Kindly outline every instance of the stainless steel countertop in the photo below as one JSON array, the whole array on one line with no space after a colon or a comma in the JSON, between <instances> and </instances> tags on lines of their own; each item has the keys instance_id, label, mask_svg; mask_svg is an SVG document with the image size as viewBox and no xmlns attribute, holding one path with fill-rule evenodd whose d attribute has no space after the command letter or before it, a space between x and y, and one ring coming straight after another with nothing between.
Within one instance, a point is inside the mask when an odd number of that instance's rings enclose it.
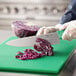
<instances>
[{"instance_id":1,"label":"stainless steel countertop","mask_svg":"<svg viewBox=\"0 0 76 76\"><path fill-rule=\"evenodd\" d=\"M76 76L76 52L75 49L72 55L68 61L63 69L59 75L60 76ZM11 36L13 36L14 35L12 31L10 30L11 31L7 30L0 30L0 44L4 41ZM41 75L29 74L17 73L13 73L9 72L11 73L5 72L0 72L0 76L11 76L9 75L14 76L43 76Z\"/></svg>"}]
</instances>

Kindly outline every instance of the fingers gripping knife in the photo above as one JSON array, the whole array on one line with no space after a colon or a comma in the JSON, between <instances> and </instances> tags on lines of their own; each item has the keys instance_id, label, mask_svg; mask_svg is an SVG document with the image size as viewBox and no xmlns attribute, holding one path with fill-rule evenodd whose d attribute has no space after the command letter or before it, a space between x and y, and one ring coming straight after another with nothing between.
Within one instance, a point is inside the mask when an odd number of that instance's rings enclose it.
<instances>
[{"instance_id":1,"label":"fingers gripping knife","mask_svg":"<svg viewBox=\"0 0 76 76\"><path fill-rule=\"evenodd\" d=\"M6 44L9 45L19 47L24 47L33 46L35 43L36 38L42 38L47 40L52 44L59 44L60 42L59 37L57 33L58 32L52 32L54 33L49 33L46 35L33 36L21 38L15 39L7 42Z\"/></svg>"}]
</instances>

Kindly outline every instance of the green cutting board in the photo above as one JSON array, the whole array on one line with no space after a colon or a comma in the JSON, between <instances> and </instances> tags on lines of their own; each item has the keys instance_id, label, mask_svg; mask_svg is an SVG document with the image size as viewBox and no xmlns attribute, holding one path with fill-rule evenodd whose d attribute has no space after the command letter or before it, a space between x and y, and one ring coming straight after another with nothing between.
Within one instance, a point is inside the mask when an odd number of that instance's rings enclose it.
<instances>
[{"instance_id":1,"label":"green cutting board","mask_svg":"<svg viewBox=\"0 0 76 76\"><path fill-rule=\"evenodd\" d=\"M61 70L69 57L71 54L76 45L76 40L69 41L63 40L62 41L61 36L63 32L63 31L59 32L58 32L60 39L60 44L52 45L54 49L54 56L44 56L44 57L32 60L20 60L15 58L16 53L19 51L24 51L24 50L29 48L33 49L33 47L17 47L6 45L5 43L9 41L10 40L18 38L16 37L11 37L5 41L1 44L0 45L0 71L6 71L10 72L8 71L13 72L17 72L21 73L19 72L26 73L31 73L46 74L58 74Z\"/></svg>"}]
</instances>

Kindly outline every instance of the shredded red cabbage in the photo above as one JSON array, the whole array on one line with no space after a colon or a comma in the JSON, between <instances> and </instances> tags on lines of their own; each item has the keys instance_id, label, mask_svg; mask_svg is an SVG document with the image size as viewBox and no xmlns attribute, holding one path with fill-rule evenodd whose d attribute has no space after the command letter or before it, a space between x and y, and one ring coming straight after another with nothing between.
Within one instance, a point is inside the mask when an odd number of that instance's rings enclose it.
<instances>
[{"instance_id":1,"label":"shredded red cabbage","mask_svg":"<svg viewBox=\"0 0 76 76\"><path fill-rule=\"evenodd\" d=\"M33 50L32 49L25 49L24 53L21 52L17 52L17 55L15 56L17 59L20 59L20 60L27 60L27 59L36 59L36 58L39 58L44 56L53 56L53 48L50 43L46 40L45 39L39 38L36 39L36 44L34 44L34 48L36 51ZM36 52L37 51L37 52ZM38 53L39 52L39 53Z\"/></svg>"}]
</instances>

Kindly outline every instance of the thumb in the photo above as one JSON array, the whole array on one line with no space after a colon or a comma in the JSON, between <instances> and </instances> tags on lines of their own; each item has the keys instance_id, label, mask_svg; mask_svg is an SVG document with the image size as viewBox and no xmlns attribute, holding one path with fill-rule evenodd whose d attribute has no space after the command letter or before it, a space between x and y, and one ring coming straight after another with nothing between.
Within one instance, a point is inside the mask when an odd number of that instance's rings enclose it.
<instances>
[{"instance_id":1,"label":"thumb","mask_svg":"<svg viewBox=\"0 0 76 76\"><path fill-rule=\"evenodd\" d=\"M55 27L53 26L49 27L48 26L45 30L44 28L44 34L55 32L57 31Z\"/></svg>"}]
</instances>

